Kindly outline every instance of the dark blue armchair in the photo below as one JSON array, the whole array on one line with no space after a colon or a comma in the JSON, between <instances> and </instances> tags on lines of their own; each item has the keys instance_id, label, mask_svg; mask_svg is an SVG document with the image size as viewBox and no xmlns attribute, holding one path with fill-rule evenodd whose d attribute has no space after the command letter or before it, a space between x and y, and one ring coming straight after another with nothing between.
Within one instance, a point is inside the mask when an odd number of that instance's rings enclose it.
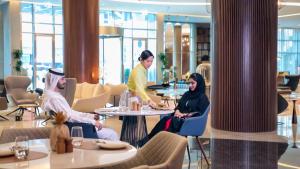
<instances>
[{"instance_id":1,"label":"dark blue armchair","mask_svg":"<svg viewBox=\"0 0 300 169\"><path fill-rule=\"evenodd\" d=\"M187 137L188 136L192 136L196 137L196 140L203 155L208 165L209 165L207 158L202 145L198 138L200 136L204 133L206 126L207 122L208 114L210 111L210 104L205 111L203 115L186 119L183 124L179 132L178 133L179 135ZM189 160L189 166L190 164L190 156L189 147L187 144L187 148Z\"/></svg>"}]
</instances>

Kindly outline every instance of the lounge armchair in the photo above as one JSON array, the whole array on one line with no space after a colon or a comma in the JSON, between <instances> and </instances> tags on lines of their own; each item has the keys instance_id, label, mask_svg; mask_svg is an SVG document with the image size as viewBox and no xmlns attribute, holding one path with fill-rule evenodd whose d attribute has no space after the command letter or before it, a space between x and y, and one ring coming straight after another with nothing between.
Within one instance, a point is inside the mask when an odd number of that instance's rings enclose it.
<instances>
[{"instance_id":1,"label":"lounge armchair","mask_svg":"<svg viewBox=\"0 0 300 169\"><path fill-rule=\"evenodd\" d=\"M185 151L187 144L187 138L177 135L173 133L162 131L155 136L140 149L138 151L136 156L129 160L117 165L109 167L105 167L105 169L131 169L129 168L138 169L181 169L182 167Z\"/></svg>"},{"instance_id":2,"label":"lounge armchair","mask_svg":"<svg viewBox=\"0 0 300 169\"><path fill-rule=\"evenodd\" d=\"M110 96L110 94L111 90L109 86L105 85L95 84L91 84L84 82L85 83L78 84L76 85L76 89L74 102L71 108L77 111L84 112L93 113L95 109L101 108L105 107L106 103L108 103Z\"/></svg>"}]
</instances>

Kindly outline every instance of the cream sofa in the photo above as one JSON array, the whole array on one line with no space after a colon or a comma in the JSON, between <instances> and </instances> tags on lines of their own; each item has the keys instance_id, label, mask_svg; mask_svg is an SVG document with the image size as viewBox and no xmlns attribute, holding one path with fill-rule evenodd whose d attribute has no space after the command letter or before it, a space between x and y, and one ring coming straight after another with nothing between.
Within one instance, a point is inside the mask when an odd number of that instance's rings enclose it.
<instances>
[{"instance_id":1,"label":"cream sofa","mask_svg":"<svg viewBox=\"0 0 300 169\"><path fill-rule=\"evenodd\" d=\"M110 87L106 85L94 84L92 84L84 82L76 85L75 96L72 108L73 109L77 111L84 112L94 112L94 110L100 108L104 107L109 100L111 91Z\"/></svg>"},{"instance_id":2,"label":"cream sofa","mask_svg":"<svg viewBox=\"0 0 300 169\"><path fill-rule=\"evenodd\" d=\"M128 85L124 84L115 85L107 83L106 85L108 85L111 89L111 95L109 101L109 103L115 106L118 106L119 104L121 94L126 90L127 90L127 86Z\"/></svg>"}]
</instances>

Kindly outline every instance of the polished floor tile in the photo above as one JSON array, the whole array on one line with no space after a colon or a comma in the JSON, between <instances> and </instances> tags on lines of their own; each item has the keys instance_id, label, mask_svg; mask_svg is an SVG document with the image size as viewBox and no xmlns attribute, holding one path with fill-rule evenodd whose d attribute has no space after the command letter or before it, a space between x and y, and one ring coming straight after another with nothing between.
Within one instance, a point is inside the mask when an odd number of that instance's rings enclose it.
<instances>
[{"instance_id":1,"label":"polished floor tile","mask_svg":"<svg viewBox=\"0 0 300 169\"><path fill-rule=\"evenodd\" d=\"M211 126L209 117L205 132L201 138L201 141L204 142L204 147L210 161L211 165L208 167L203 159L201 161L201 154L195 141L194 138L188 137L191 150L191 159L190 169L206 168L221 169L233 168L266 169L270 168L287 169L300 168L300 125L292 125L291 121L292 113L290 108L278 116L278 122L282 122L277 125L277 130L273 132L253 133L232 132L213 129ZM44 112L34 120L14 121L14 115L8 116L11 120L9 121L0 120L0 132L6 128L24 128L37 127L52 126L51 122L44 124L42 122L45 117ZM107 127L114 129L120 134L122 122L118 117L108 116L102 123ZM154 126L159 120L159 116L150 116L146 118L148 131L151 131ZM188 157L186 152L183 168L188 168ZM0 114L5 114L14 109L11 108L5 111L0 111ZM30 112L26 112L25 115L30 117ZM299 149L292 148L295 144ZM300 124L300 116L297 117Z\"/></svg>"}]
</instances>

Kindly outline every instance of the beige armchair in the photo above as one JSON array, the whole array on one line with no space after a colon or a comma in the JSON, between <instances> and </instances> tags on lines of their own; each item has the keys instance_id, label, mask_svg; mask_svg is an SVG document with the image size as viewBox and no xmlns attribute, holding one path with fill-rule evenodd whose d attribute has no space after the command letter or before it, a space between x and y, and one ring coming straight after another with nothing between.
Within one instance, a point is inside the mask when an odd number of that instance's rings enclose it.
<instances>
[{"instance_id":1,"label":"beige armchair","mask_svg":"<svg viewBox=\"0 0 300 169\"><path fill-rule=\"evenodd\" d=\"M25 76L7 76L4 81L6 90L7 90L7 97L10 103L13 103L18 106L18 105L25 104L36 104L38 98L38 94L34 93L27 92L27 89L31 83L31 81L29 77ZM10 113L8 114L10 114L20 109L18 109L14 111Z\"/></svg>"},{"instance_id":2,"label":"beige armchair","mask_svg":"<svg viewBox=\"0 0 300 169\"><path fill-rule=\"evenodd\" d=\"M115 166L107 167L104 169L131 169L129 168L138 169L181 169L182 167L185 151L187 144L187 140L186 138L173 133L163 131L159 133L140 149L138 151L136 156L129 160Z\"/></svg>"},{"instance_id":3,"label":"beige armchair","mask_svg":"<svg viewBox=\"0 0 300 169\"><path fill-rule=\"evenodd\" d=\"M5 97L0 97L0 110L6 110L8 108L7 103L7 101ZM10 120L2 115L0 115L0 117L6 120Z\"/></svg>"},{"instance_id":4,"label":"beige armchair","mask_svg":"<svg viewBox=\"0 0 300 169\"><path fill-rule=\"evenodd\" d=\"M7 128L3 129L3 130L0 137L0 144L1 144L12 142L16 140L14 139L18 136L28 136L29 141L30 140L39 139L45 139L49 138L51 130L51 127L39 127L37 128Z\"/></svg>"},{"instance_id":5,"label":"beige armchair","mask_svg":"<svg viewBox=\"0 0 300 169\"><path fill-rule=\"evenodd\" d=\"M110 96L110 94L111 90L109 86L105 85L96 84L92 84L84 82L85 83L77 84L76 86L75 97L74 102L72 106L72 109L82 112L94 112L95 109L101 108L105 107L106 103L108 103Z\"/></svg>"},{"instance_id":6,"label":"beige armchair","mask_svg":"<svg viewBox=\"0 0 300 169\"><path fill-rule=\"evenodd\" d=\"M105 84L108 85L111 89L111 93L109 101L109 103L113 104L114 106L118 106L119 104L120 97L123 92L127 89L127 85L125 84L114 85L112 84Z\"/></svg>"}]
</instances>

